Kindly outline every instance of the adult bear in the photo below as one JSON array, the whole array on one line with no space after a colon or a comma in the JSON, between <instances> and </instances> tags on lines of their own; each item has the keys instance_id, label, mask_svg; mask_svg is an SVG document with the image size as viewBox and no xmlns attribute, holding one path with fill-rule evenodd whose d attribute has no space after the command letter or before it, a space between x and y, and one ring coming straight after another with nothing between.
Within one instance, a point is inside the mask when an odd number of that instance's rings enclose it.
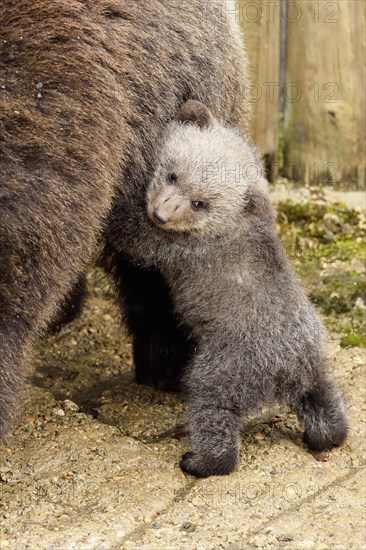
<instances>
[{"instance_id":1,"label":"adult bear","mask_svg":"<svg viewBox=\"0 0 366 550\"><path fill-rule=\"evenodd\" d=\"M135 361L138 367L138 379L150 381L146 367L179 357L183 361L190 350L180 329L176 329L166 286L151 258L148 265L129 244L131 232L137 231L145 210L146 187L151 177L165 126L186 99L199 99L209 106L215 116L233 125L247 126L249 118L249 101L245 97L246 59L238 25L235 21L235 4L224 0L214 3L197 0L96 1L92 0L35 0L31 2L6 0L1 3L0 25L0 434L4 439L20 394L33 346L48 324L55 319L64 300L77 284L101 242L104 249L101 261L114 276L135 344ZM150 361L155 345L158 350L157 359Z\"/></svg>"}]
</instances>

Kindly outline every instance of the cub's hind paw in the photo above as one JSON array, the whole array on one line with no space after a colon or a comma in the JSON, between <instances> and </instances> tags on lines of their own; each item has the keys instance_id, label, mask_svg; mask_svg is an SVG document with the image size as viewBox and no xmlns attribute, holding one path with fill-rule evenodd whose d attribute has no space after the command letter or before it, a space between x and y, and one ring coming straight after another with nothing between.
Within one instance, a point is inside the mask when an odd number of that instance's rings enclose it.
<instances>
[{"instance_id":1,"label":"cub's hind paw","mask_svg":"<svg viewBox=\"0 0 366 550\"><path fill-rule=\"evenodd\" d=\"M320 452L324 451L328 451L343 444L347 436L347 431L348 431L346 422L345 421L331 431L333 433L326 434L314 432L311 432L308 430L305 431L303 437L303 441L306 445L310 451Z\"/></svg>"},{"instance_id":2,"label":"cub's hind paw","mask_svg":"<svg viewBox=\"0 0 366 550\"><path fill-rule=\"evenodd\" d=\"M340 446L346 440L348 428L347 418L341 408L338 415L337 421L320 424L311 424L309 428L305 430L303 437L303 441L311 451L319 452L332 449L332 447Z\"/></svg>"},{"instance_id":3,"label":"cub's hind paw","mask_svg":"<svg viewBox=\"0 0 366 550\"><path fill-rule=\"evenodd\" d=\"M212 474L207 468L200 458L195 454L191 452L188 452L183 455L180 465L181 469L186 473L190 474L197 477L207 477Z\"/></svg>"},{"instance_id":4,"label":"cub's hind paw","mask_svg":"<svg viewBox=\"0 0 366 550\"><path fill-rule=\"evenodd\" d=\"M180 463L181 469L186 473L199 477L207 477L213 475L228 475L234 468L237 461L237 453L235 452L226 454L220 457L220 459L209 457L204 458L197 453L189 452L184 454Z\"/></svg>"}]
</instances>

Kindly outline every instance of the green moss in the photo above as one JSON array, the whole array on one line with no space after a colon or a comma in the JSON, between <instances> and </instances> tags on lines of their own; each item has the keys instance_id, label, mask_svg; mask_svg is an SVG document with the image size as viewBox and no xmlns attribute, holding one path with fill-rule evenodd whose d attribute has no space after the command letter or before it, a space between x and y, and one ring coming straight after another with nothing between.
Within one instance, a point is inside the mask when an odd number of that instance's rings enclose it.
<instances>
[{"instance_id":1,"label":"green moss","mask_svg":"<svg viewBox=\"0 0 366 550\"><path fill-rule=\"evenodd\" d=\"M288 200L277 204L278 218L279 222L285 230L291 228L302 238L317 238L320 242L326 245L335 241L347 242L351 239L349 245L358 248L363 245L362 240L365 236L365 232L361 223L362 215L354 209L349 209L344 205L340 203L329 205L314 203L303 203L295 204Z\"/></svg>"},{"instance_id":2,"label":"green moss","mask_svg":"<svg viewBox=\"0 0 366 550\"><path fill-rule=\"evenodd\" d=\"M339 331L348 334L351 332L351 327L347 325L342 325L338 327Z\"/></svg>"},{"instance_id":3,"label":"green moss","mask_svg":"<svg viewBox=\"0 0 366 550\"><path fill-rule=\"evenodd\" d=\"M344 262L349 261L356 257L365 258L365 241L366 237L365 226L362 214L354 209L349 209L344 205L340 203L329 205L314 203L303 203L295 204L288 200L278 203L277 208L280 234L285 243L289 243L296 255L301 255L304 261L321 262L332 262L338 260Z\"/></svg>"},{"instance_id":4,"label":"green moss","mask_svg":"<svg viewBox=\"0 0 366 550\"><path fill-rule=\"evenodd\" d=\"M305 203L295 204L288 200L278 204L278 223L280 237L284 244L287 255L306 289L309 296L325 319L328 330L343 333L342 345L364 345L365 339L363 335L366 329L365 310L356 306L357 299L362 299L366 304L366 283L365 274L361 269L365 259L365 220L362 214L339 203L330 205L323 203ZM356 269L349 270L351 260L354 264ZM361 270L357 271L359 265Z\"/></svg>"},{"instance_id":5,"label":"green moss","mask_svg":"<svg viewBox=\"0 0 366 550\"><path fill-rule=\"evenodd\" d=\"M319 221L323 218L326 212L325 206L321 205L316 205L309 203L294 203L289 200L282 201L277 204L277 212L285 217L288 224L295 224L299 226L303 226L310 223L310 222Z\"/></svg>"},{"instance_id":6,"label":"green moss","mask_svg":"<svg viewBox=\"0 0 366 550\"><path fill-rule=\"evenodd\" d=\"M362 298L365 303L366 301L366 282L365 280L359 281L361 280L355 280L357 281L353 281L351 289L351 298L355 300L358 298Z\"/></svg>"},{"instance_id":7,"label":"green moss","mask_svg":"<svg viewBox=\"0 0 366 550\"><path fill-rule=\"evenodd\" d=\"M352 333L354 334L349 334L343 337L340 342L340 346L344 348L345 347L366 347L366 338L365 334L358 334Z\"/></svg>"},{"instance_id":8,"label":"green moss","mask_svg":"<svg viewBox=\"0 0 366 550\"><path fill-rule=\"evenodd\" d=\"M337 223L344 224L348 224L352 226L357 227L359 224L361 216L360 212L354 209L351 209L342 203L333 203L330 205L315 203L311 203L307 202L303 203L294 203L290 200L282 201L277 204L277 212L284 214L287 218L289 224L294 223L301 225L312 223L318 223L324 220L325 214L330 214L338 218Z\"/></svg>"},{"instance_id":9,"label":"green moss","mask_svg":"<svg viewBox=\"0 0 366 550\"><path fill-rule=\"evenodd\" d=\"M313 290L309 295L310 300L316 305L321 308L322 312L327 315L337 315L347 313L352 310L352 304L348 301L346 297L341 295L329 295L329 290Z\"/></svg>"}]
</instances>

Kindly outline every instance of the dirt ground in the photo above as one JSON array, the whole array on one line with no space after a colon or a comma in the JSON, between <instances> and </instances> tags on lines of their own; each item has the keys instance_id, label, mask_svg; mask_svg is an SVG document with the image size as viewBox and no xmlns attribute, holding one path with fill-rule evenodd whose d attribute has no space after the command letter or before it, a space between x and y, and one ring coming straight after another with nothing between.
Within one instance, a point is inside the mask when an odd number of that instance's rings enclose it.
<instances>
[{"instance_id":1,"label":"dirt ground","mask_svg":"<svg viewBox=\"0 0 366 550\"><path fill-rule=\"evenodd\" d=\"M317 459L302 445L302 431L294 415L284 408L266 409L243 425L240 466L229 476L198 480L181 472L177 464L189 445L178 429L183 421L184 407L179 396L139 386L134 383L130 343L119 323L119 316L112 302L108 284L100 272L94 270L89 277L90 294L81 317L55 335L48 336L40 343L35 356L26 399L22 408L17 428L11 436L9 446L0 450L0 548L21 550L96 549L208 549L225 548L234 550L251 548L337 550L366 548L365 499L365 349L358 347L340 347L341 335L330 331L328 346L328 364L345 396L349 412L350 432L347 444ZM360 206L360 197L351 194L342 198ZM280 186L275 193L276 200L282 198ZM340 199L330 192L328 200ZM294 193L294 198L303 200L303 195Z\"/></svg>"}]
</instances>

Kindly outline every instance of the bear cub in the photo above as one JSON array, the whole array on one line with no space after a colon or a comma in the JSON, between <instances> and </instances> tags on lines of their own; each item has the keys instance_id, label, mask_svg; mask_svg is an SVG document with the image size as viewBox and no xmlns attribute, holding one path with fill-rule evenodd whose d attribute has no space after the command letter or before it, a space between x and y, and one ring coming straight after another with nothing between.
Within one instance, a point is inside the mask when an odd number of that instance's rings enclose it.
<instances>
[{"instance_id":1,"label":"bear cub","mask_svg":"<svg viewBox=\"0 0 366 550\"><path fill-rule=\"evenodd\" d=\"M241 418L264 404L284 401L294 410L305 429L304 441L311 450L321 451L343 443L348 432L345 407L332 376L327 372L324 363L324 328L313 307L302 291L283 252L274 228L274 217L258 155L237 130L216 121L207 107L198 101L189 100L181 107L176 120L169 123L159 161L147 192L147 214L164 237L159 255L159 266L168 283L176 313L196 343L195 353L186 370L183 381L188 405L188 422L192 451L184 455L180 465L183 471L200 477L228 474L238 463Z\"/></svg>"}]
</instances>

